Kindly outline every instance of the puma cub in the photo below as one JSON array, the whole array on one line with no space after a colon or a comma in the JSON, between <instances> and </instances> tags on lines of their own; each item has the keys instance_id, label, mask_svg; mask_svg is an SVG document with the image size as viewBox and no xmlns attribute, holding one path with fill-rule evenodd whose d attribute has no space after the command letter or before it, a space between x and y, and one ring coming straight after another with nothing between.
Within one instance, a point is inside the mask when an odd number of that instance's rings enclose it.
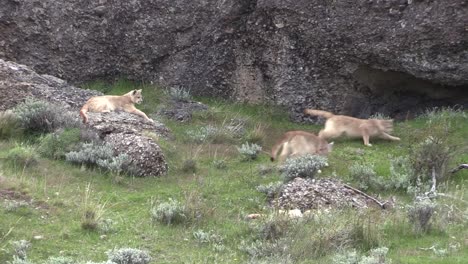
<instances>
[{"instance_id":1,"label":"puma cub","mask_svg":"<svg viewBox=\"0 0 468 264\"><path fill-rule=\"evenodd\" d=\"M316 136L314 134L303 131L290 131L285 133L277 143L272 147L271 154L271 161L275 160L277 156L279 151L281 150L277 160L281 163L285 161L289 157L302 156L300 155L310 154L327 155L332 149L333 143L329 143L325 140Z\"/></svg>"},{"instance_id":2,"label":"puma cub","mask_svg":"<svg viewBox=\"0 0 468 264\"><path fill-rule=\"evenodd\" d=\"M93 112L107 112L116 111L122 110L131 113L139 115L146 119L147 121L154 122L153 120L149 118L145 113L137 109L134 105L135 103L140 104L143 100L142 93L141 95L142 90L133 90L123 95L119 96L110 95L104 96L98 96L90 98L83 106L80 111L80 115L83 119L83 123L88 123L88 118L86 114L88 111Z\"/></svg>"},{"instance_id":3,"label":"puma cub","mask_svg":"<svg viewBox=\"0 0 468 264\"><path fill-rule=\"evenodd\" d=\"M364 145L368 146L372 146L369 142L370 137L376 137L395 141L399 141L400 138L392 136L389 134L393 129L393 120L375 119L362 119L341 115L335 115L332 113L326 111L309 109L305 109L303 113L316 116L321 116L327 119L325 126L326 127L319 132L319 137L326 139L335 138L344 135L351 137L363 137Z\"/></svg>"}]
</instances>

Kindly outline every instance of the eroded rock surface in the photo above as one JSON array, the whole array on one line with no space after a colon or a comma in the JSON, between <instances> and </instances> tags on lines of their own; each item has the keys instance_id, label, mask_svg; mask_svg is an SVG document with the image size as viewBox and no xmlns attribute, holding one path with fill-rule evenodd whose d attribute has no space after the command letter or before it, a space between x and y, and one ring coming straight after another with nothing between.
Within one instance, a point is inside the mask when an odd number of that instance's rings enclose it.
<instances>
[{"instance_id":1,"label":"eroded rock surface","mask_svg":"<svg viewBox=\"0 0 468 264\"><path fill-rule=\"evenodd\" d=\"M254 102L269 102L288 106L295 120L303 120L302 110L307 106L364 118L377 111L387 115L405 117L408 113L428 106L461 104L466 107L468 103L468 36L467 23L468 5L466 0L436 1L410 0L367 0L345 1L302 0L211 0L177 1L159 0L107 1L2 0L0 12L0 56L32 66L36 71L75 81L82 81L108 76L126 76L132 79L155 82L162 85L184 87L198 95L213 95Z\"/></svg>"}]
</instances>

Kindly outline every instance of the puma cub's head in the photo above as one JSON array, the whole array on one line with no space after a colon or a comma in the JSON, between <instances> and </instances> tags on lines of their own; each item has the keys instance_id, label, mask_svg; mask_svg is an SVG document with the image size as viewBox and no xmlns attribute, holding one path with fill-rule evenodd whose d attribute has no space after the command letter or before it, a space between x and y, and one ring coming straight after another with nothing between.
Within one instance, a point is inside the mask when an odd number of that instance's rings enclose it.
<instances>
[{"instance_id":1,"label":"puma cub's head","mask_svg":"<svg viewBox=\"0 0 468 264\"><path fill-rule=\"evenodd\" d=\"M326 155L331 152L333 148L334 142L328 143L327 144L325 140L321 145L320 143L320 147L317 151L317 154L322 155Z\"/></svg>"},{"instance_id":2,"label":"puma cub's head","mask_svg":"<svg viewBox=\"0 0 468 264\"><path fill-rule=\"evenodd\" d=\"M134 90L129 93L132 99L132 102L135 103L139 104L143 101L142 90L140 89L138 90Z\"/></svg>"}]
</instances>

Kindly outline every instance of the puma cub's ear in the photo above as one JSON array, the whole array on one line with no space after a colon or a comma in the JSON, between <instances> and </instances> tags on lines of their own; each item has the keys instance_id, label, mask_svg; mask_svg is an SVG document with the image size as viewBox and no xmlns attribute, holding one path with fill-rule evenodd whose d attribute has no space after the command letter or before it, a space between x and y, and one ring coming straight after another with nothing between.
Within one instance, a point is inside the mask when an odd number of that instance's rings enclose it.
<instances>
[{"instance_id":1,"label":"puma cub's ear","mask_svg":"<svg viewBox=\"0 0 468 264\"><path fill-rule=\"evenodd\" d=\"M137 92L137 90L133 90L132 95L135 95Z\"/></svg>"}]
</instances>

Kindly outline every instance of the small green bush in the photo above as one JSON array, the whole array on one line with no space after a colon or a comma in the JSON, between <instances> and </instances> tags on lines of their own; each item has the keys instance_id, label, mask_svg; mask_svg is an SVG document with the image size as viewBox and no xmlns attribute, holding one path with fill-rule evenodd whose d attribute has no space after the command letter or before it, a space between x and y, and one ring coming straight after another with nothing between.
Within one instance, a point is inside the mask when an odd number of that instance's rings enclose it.
<instances>
[{"instance_id":1,"label":"small green bush","mask_svg":"<svg viewBox=\"0 0 468 264\"><path fill-rule=\"evenodd\" d=\"M58 131L54 133L48 134L41 137L40 140L38 151L41 155L48 158L57 159L65 159L65 154L73 150L77 146L80 141L80 130L76 128L66 129L62 131Z\"/></svg>"},{"instance_id":2,"label":"small green bush","mask_svg":"<svg viewBox=\"0 0 468 264\"><path fill-rule=\"evenodd\" d=\"M131 248L122 248L118 249L115 249L107 252L108 258L108 260L116 264L146 264L150 263L151 259L151 258L147 251Z\"/></svg>"},{"instance_id":3,"label":"small green bush","mask_svg":"<svg viewBox=\"0 0 468 264\"><path fill-rule=\"evenodd\" d=\"M290 181L297 177L306 178L314 178L321 168L325 167L327 164L327 158L323 156L307 154L297 157L288 158L284 163L284 164L280 166L280 170L282 174L284 182Z\"/></svg>"},{"instance_id":4,"label":"small green bush","mask_svg":"<svg viewBox=\"0 0 468 264\"><path fill-rule=\"evenodd\" d=\"M180 224L186 222L188 219L187 215L186 207L176 200L171 199L167 202L161 203L156 206L153 206L151 210L151 217L154 222L158 222L169 225L174 224Z\"/></svg>"},{"instance_id":5,"label":"small green bush","mask_svg":"<svg viewBox=\"0 0 468 264\"><path fill-rule=\"evenodd\" d=\"M12 111L3 111L5 112L0 112L0 139L6 139L20 135L21 135L22 131L20 127L19 121L18 119Z\"/></svg>"},{"instance_id":6,"label":"small green bush","mask_svg":"<svg viewBox=\"0 0 468 264\"><path fill-rule=\"evenodd\" d=\"M237 149L241 155L242 156L242 160L247 161L251 160L255 160L262 149L262 147L254 143L251 144L247 142L247 143L241 145L241 148L237 147Z\"/></svg>"},{"instance_id":7,"label":"small green bush","mask_svg":"<svg viewBox=\"0 0 468 264\"><path fill-rule=\"evenodd\" d=\"M197 170L197 164L196 160L192 159L187 159L183 161L182 165L181 170L186 173L195 173Z\"/></svg>"},{"instance_id":8,"label":"small green bush","mask_svg":"<svg viewBox=\"0 0 468 264\"><path fill-rule=\"evenodd\" d=\"M34 165L38 163L39 156L34 148L30 146L22 144L16 144L15 148L10 149L6 156L6 159L17 166L24 167L29 167Z\"/></svg>"},{"instance_id":9,"label":"small green bush","mask_svg":"<svg viewBox=\"0 0 468 264\"><path fill-rule=\"evenodd\" d=\"M37 133L46 133L53 132L59 128L63 128L80 127L79 120L68 111L64 107L50 104L50 103L30 98L29 97L26 101L16 106L13 110L17 117L21 126L26 132L34 134Z\"/></svg>"}]
</instances>

